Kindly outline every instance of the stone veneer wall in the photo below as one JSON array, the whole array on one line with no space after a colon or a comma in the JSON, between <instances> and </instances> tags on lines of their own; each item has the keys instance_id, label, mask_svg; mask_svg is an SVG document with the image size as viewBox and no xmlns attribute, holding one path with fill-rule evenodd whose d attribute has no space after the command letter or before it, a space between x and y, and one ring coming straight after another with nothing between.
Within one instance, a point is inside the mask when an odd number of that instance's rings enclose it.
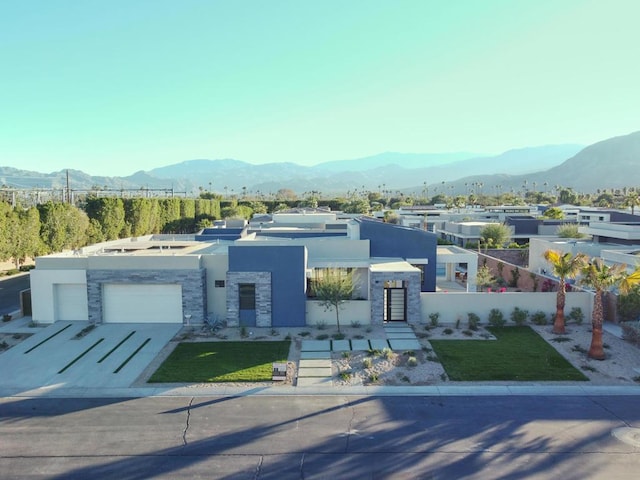
<instances>
[{"instance_id":1,"label":"stone veneer wall","mask_svg":"<svg viewBox=\"0 0 640 480\"><path fill-rule=\"evenodd\" d=\"M90 323L103 323L103 284L180 284L182 288L182 303L183 315L191 315L190 324L203 324L206 320L207 292L206 287L206 269L191 270L182 269L178 270L87 270L88 311Z\"/></svg>"},{"instance_id":2,"label":"stone veneer wall","mask_svg":"<svg viewBox=\"0 0 640 480\"><path fill-rule=\"evenodd\" d=\"M255 284L256 318L256 327L268 327L272 325L272 306L271 283L271 272L227 272L226 284L227 312L227 326L239 326L240 313L239 310L239 284Z\"/></svg>"},{"instance_id":3,"label":"stone veneer wall","mask_svg":"<svg viewBox=\"0 0 640 480\"><path fill-rule=\"evenodd\" d=\"M370 298L371 304L371 324L382 324L384 320L384 281L403 281L407 282L407 302L406 306L408 323L418 323L421 318L421 305L420 294L421 290L420 283L420 272L404 272L400 273L388 272L371 272Z\"/></svg>"}]
</instances>

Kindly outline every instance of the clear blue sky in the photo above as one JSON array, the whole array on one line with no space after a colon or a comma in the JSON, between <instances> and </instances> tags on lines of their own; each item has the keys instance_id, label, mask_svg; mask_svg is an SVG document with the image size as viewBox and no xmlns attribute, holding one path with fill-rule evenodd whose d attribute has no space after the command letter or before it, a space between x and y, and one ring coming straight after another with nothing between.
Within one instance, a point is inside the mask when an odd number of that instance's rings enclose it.
<instances>
[{"instance_id":1,"label":"clear blue sky","mask_svg":"<svg viewBox=\"0 0 640 480\"><path fill-rule=\"evenodd\" d=\"M315 0L225 0L17 0L0 2L0 165L47 172L73 167L95 175L123 175L196 158L233 158L253 163L288 161L311 165L324 161L353 158L389 151L421 153L461 151L496 153L512 148L558 143L588 143L640 130L640 0Z\"/></svg>"}]
</instances>

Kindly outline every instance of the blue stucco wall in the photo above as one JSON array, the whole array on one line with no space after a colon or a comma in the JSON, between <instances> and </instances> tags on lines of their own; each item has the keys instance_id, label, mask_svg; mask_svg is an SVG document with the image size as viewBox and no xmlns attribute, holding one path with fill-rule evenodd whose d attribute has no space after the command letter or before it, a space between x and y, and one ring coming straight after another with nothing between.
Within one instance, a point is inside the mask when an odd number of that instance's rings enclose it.
<instances>
[{"instance_id":1,"label":"blue stucco wall","mask_svg":"<svg viewBox=\"0 0 640 480\"><path fill-rule=\"evenodd\" d=\"M436 270L437 238L436 234L422 230L385 223L379 221L363 218L358 220L360 224L360 239L370 241L370 257L377 257L429 258L425 270L424 280L421 286L421 291L430 292L435 291L436 283Z\"/></svg>"},{"instance_id":2,"label":"blue stucco wall","mask_svg":"<svg viewBox=\"0 0 640 480\"><path fill-rule=\"evenodd\" d=\"M228 251L229 257L229 272L271 272L272 298L272 327L304 326L306 321L306 300L305 289L306 285L305 266L305 246L248 246L244 247L230 246Z\"/></svg>"}]
</instances>

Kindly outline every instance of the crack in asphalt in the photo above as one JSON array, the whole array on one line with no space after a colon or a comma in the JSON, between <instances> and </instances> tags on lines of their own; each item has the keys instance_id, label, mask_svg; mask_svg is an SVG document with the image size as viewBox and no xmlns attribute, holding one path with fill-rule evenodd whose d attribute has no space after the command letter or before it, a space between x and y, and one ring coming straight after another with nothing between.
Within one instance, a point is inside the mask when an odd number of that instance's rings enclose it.
<instances>
[{"instance_id":1,"label":"crack in asphalt","mask_svg":"<svg viewBox=\"0 0 640 480\"><path fill-rule=\"evenodd\" d=\"M349 400L346 405L351 408L352 414L348 424L347 431L347 435L345 449L345 453L349 451L349 446L352 429L352 426L355 419L356 411L355 407Z\"/></svg>"},{"instance_id":2,"label":"crack in asphalt","mask_svg":"<svg viewBox=\"0 0 640 480\"><path fill-rule=\"evenodd\" d=\"M305 454L303 451L300 463L300 479L303 480L304 480L305 476L304 475L304 468Z\"/></svg>"},{"instance_id":3,"label":"crack in asphalt","mask_svg":"<svg viewBox=\"0 0 640 480\"><path fill-rule=\"evenodd\" d=\"M190 424L190 418L192 405L195 397L191 397L191 398L188 405L187 412L186 422L185 427L183 430L182 438L183 444L183 446L186 446L188 442L187 441L186 437Z\"/></svg>"},{"instance_id":4,"label":"crack in asphalt","mask_svg":"<svg viewBox=\"0 0 640 480\"><path fill-rule=\"evenodd\" d=\"M595 398L591 397L587 398L593 403L601 408L612 416L617 419L621 422L627 427L631 427L631 424L629 423L611 410L611 409L604 405L598 402Z\"/></svg>"},{"instance_id":5,"label":"crack in asphalt","mask_svg":"<svg viewBox=\"0 0 640 480\"><path fill-rule=\"evenodd\" d=\"M256 472L254 478L254 480L258 480L260 477L262 467L264 459L264 455L260 455L258 464L256 468Z\"/></svg>"}]
</instances>

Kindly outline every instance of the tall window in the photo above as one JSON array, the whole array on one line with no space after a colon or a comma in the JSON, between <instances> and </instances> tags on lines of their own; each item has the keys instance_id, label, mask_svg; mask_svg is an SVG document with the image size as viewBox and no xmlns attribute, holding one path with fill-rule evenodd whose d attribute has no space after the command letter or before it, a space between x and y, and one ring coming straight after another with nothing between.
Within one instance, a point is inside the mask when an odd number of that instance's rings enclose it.
<instances>
[{"instance_id":1,"label":"tall window","mask_svg":"<svg viewBox=\"0 0 640 480\"><path fill-rule=\"evenodd\" d=\"M239 284L239 306L240 310L255 310L255 284Z\"/></svg>"}]
</instances>

